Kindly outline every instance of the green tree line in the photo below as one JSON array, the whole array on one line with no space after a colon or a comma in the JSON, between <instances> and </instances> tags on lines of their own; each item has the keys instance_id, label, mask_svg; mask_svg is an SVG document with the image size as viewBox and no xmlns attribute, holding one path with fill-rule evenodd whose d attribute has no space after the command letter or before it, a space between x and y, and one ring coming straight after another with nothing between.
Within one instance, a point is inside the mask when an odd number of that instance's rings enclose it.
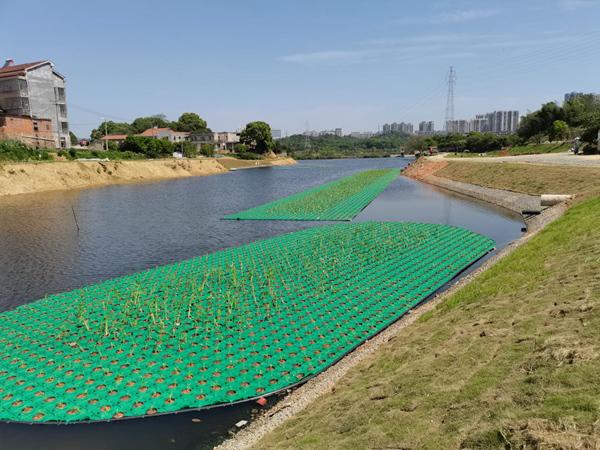
<instances>
[{"instance_id":1,"label":"green tree line","mask_svg":"<svg viewBox=\"0 0 600 450\"><path fill-rule=\"evenodd\" d=\"M175 121L169 121L163 115L159 115L146 117L138 117L132 123L123 122L105 121L98 125L98 127L92 130L91 135L92 140L97 140L106 134L124 134L128 135L139 134L148 129L153 127L166 128L170 128L176 131L193 132L201 132L210 131L207 126L207 122L196 113L192 112L185 112Z\"/></svg>"}]
</instances>

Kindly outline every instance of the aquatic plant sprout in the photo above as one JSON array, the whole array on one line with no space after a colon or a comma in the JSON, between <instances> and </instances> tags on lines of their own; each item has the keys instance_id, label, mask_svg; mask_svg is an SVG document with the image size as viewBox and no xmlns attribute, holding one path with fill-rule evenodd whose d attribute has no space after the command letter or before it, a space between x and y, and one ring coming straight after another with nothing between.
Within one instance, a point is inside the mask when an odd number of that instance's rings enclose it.
<instances>
[{"instance_id":1,"label":"aquatic plant sprout","mask_svg":"<svg viewBox=\"0 0 600 450\"><path fill-rule=\"evenodd\" d=\"M305 230L198 257L48 297L0 314L0 420L27 422L67 422L108 420L173 412L225 404L265 396L304 381L327 368L357 346L385 328L493 248L494 241L461 228L433 224L368 222L339 224Z\"/></svg>"},{"instance_id":2,"label":"aquatic plant sprout","mask_svg":"<svg viewBox=\"0 0 600 450\"><path fill-rule=\"evenodd\" d=\"M380 194L400 173L400 169L381 169L365 171L327 183L252 209L225 216L224 219L235 220L302 220L325 221L347 221L351 220Z\"/></svg>"}]
</instances>

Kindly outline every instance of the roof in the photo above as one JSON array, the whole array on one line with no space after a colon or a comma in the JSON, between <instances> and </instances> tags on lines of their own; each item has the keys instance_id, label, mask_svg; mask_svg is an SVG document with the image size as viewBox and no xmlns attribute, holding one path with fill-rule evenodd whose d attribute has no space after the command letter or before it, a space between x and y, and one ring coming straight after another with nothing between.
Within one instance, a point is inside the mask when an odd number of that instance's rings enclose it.
<instances>
[{"instance_id":1,"label":"roof","mask_svg":"<svg viewBox=\"0 0 600 450\"><path fill-rule=\"evenodd\" d=\"M151 137L156 136L161 132L172 132L174 131L169 128L150 128L138 135L142 136Z\"/></svg>"},{"instance_id":2,"label":"roof","mask_svg":"<svg viewBox=\"0 0 600 450\"><path fill-rule=\"evenodd\" d=\"M99 139L108 141L113 140L124 140L129 136L125 134L112 134L104 136L103 136Z\"/></svg>"},{"instance_id":3,"label":"roof","mask_svg":"<svg viewBox=\"0 0 600 450\"><path fill-rule=\"evenodd\" d=\"M49 64L53 67L52 63L48 59L43 61L39 61L28 63L13 65L6 67L0 67L0 78L7 78L19 76L25 76L27 71L44 65ZM54 72L56 75L64 79L64 76L55 71Z\"/></svg>"}]
</instances>

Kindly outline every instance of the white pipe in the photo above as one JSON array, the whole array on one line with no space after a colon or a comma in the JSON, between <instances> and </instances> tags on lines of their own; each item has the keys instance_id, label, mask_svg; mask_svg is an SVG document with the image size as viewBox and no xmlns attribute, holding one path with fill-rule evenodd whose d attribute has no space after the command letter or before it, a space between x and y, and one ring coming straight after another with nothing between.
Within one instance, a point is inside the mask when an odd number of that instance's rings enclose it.
<instances>
[{"instance_id":1,"label":"white pipe","mask_svg":"<svg viewBox=\"0 0 600 450\"><path fill-rule=\"evenodd\" d=\"M572 199L572 195L552 194L542 194L540 198L541 206L552 206Z\"/></svg>"}]
</instances>

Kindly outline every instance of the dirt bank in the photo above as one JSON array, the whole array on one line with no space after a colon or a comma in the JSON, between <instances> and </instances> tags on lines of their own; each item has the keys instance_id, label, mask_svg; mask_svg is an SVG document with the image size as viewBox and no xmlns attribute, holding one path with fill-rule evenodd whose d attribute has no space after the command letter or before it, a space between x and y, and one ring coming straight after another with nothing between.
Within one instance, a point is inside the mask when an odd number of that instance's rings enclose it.
<instances>
[{"instance_id":1,"label":"dirt bank","mask_svg":"<svg viewBox=\"0 0 600 450\"><path fill-rule=\"evenodd\" d=\"M270 159L258 161L247 161L230 158L209 158L205 159L183 160L168 159L160 160L128 161L84 161L0 164L0 196L70 189L87 188L118 184L154 181L173 178L210 175L224 173L233 168L253 167L295 164L294 160L290 158Z\"/></svg>"}]
</instances>

